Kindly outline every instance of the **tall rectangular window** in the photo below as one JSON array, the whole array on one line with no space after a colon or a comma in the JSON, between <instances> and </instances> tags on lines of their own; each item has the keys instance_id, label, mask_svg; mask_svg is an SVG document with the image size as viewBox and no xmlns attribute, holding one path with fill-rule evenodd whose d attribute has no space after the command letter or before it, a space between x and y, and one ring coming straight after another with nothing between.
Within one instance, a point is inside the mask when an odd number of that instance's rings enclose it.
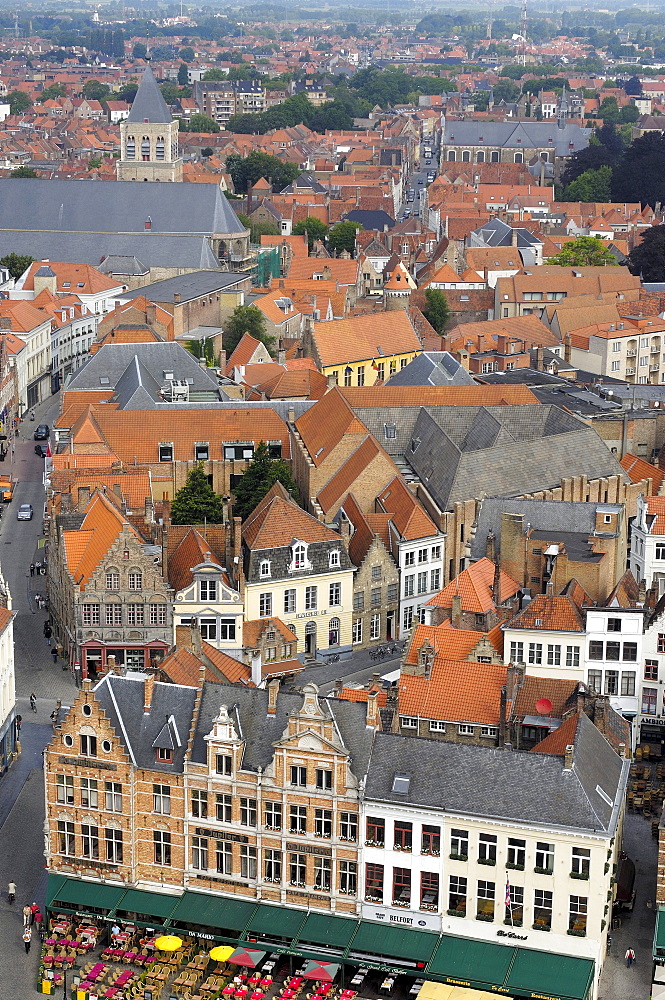
<instances>
[{"instance_id":1,"label":"tall rectangular window","mask_svg":"<svg viewBox=\"0 0 665 1000\"><path fill-rule=\"evenodd\" d=\"M481 833L479 836L479 843L478 847L479 853L479 861L483 861L488 863L495 864L497 855L497 837L494 835Z\"/></svg>"},{"instance_id":2,"label":"tall rectangular window","mask_svg":"<svg viewBox=\"0 0 665 1000\"><path fill-rule=\"evenodd\" d=\"M467 860L469 855L469 838L468 831L457 829L451 829L451 858L459 860Z\"/></svg>"},{"instance_id":3,"label":"tall rectangular window","mask_svg":"<svg viewBox=\"0 0 665 1000\"><path fill-rule=\"evenodd\" d=\"M379 640L381 633L381 614L375 614L371 616L370 623L370 640Z\"/></svg>"},{"instance_id":4,"label":"tall rectangular window","mask_svg":"<svg viewBox=\"0 0 665 1000\"><path fill-rule=\"evenodd\" d=\"M170 815L171 809L171 790L169 785L153 784L153 808L154 812L164 815Z\"/></svg>"},{"instance_id":5,"label":"tall rectangular window","mask_svg":"<svg viewBox=\"0 0 665 1000\"><path fill-rule=\"evenodd\" d=\"M542 643L530 642L528 645L528 663L530 664L537 665L542 664Z\"/></svg>"},{"instance_id":6,"label":"tall rectangular window","mask_svg":"<svg viewBox=\"0 0 665 1000\"><path fill-rule=\"evenodd\" d=\"M357 841L358 829L358 814L354 812L346 812L344 811L340 813L340 839L351 842Z\"/></svg>"},{"instance_id":7,"label":"tall rectangular window","mask_svg":"<svg viewBox=\"0 0 665 1000\"><path fill-rule=\"evenodd\" d=\"M105 807L107 811L122 812L122 786L120 783L105 781Z\"/></svg>"},{"instance_id":8,"label":"tall rectangular window","mask_svg":"<svg viewBox=\"0 0 665 1000\"><path fill-rule=\"evenodd\" d=\"M508 842L507 861L509 866L514 869L523 870L525 866L526 844L525 840L518 838L508 838Z\"/></svg>"},{"instance_id":9,"label":"tall rectangular window","mask_svg":"<svg viewBox=\"0 0 665 1000\"><path fill-rule=\"evenodd\" d=\"M467 877L451 875L449 879L449 890L448 907L449 913L456 915L465 915L466 911L467 893Z\"/></svg>"},{"instance_id":10,"label":"tall rectangular window","mask_svg":"<svg viewBox=\"0 0 665 1000\"><path fill-rule=\"evenodd\" d=\"M544 842L537 842L536 847L535 864L536 870L545 873L552 874L554 865L554 845Z\"/></svg>"},{"instance_id":11,"label":"tall rectangular window","mask_svg":"<svg viewBox=\"0 0 665 1000\"><path fill-rule=\"evenodd\" d=\"M365 897L367 901L382 903L384 890L384 866L381 864L371 863L367 863L365 867Z\"/></svg>"},{"instance_id":12,"label":"tall rectangular window","mask_svg":"<svg viewBox=\"0 0 665 1000\"><path fill-rule=\"evenodd\" d=\"M423 824L421 835L421 853L429 855L440 856L440 827L438 826Z\"/></svg>"},{"instance_id":13,"label":"tall rectangular window","mask_svg":"<svg viewBox=\"0 0 665 1000\"><path fill-rule=\"evenodd\" d=\"M296 590L293 588L289 588L284 591L284 614L291 614L296 612Z\"/></svg>"},{"instance_id":14,"label":"tall rectangular window","mask_svg":"<svg viewBox=\"0 0 665 1000\"><path fill-rule=\"evenodd\" d=\"M317 586L313 585L305 588L305 610L317 610Z\"/></svg>"},{"instance_id":15,"label":"tall rectangular window","mask_svg":"<svg viewBox=\"0 0 665 1000\"><path fill-rule=\"evenodd\" d=\"M370 846L385 847L385 818L368 817L366 823L366 840Z\"/></svg>"},{"instance_id":16,"label":"tall rectangular window","mask_svg":"<svg viewBox=\"0 0 665 1000\"><path fill-rule=\"evenodd\" d=\"M553 892L546 890L536 889L534 892L534 927L547 928L551 928L552 918Z\"/></svg>"},{"instance_id":17,"label":"tall rectangular window","mask_svg":"<svg viewBox=\"0 0 665 1000\"><path fill-rule=\"evenodd\" d=\"M553 666L560 666L561 662L561 646L558 644L548 644L547 649L547 664Z\"/></svg>"},{"instance_id":18,"label":"tall rectangular window","mask_svg":"<svg viewBox=\"0 0 665 1000\"><path fill-rule=\"evenodd\" d=\"M590 849L578 847L572 847L571 869L572 873L588 880L590 868Z\"/></svg>"},{"instance_id":19,"label":"tall rectangular window","mask_svg":"<svg viewBox=\"0 0 665 1000\"><path fill-rule=\"evenodd\" d=\"M160 866L171 866L171 833L163 831L154 831L153 835L154 849L154 864Z\"/></svg>"},{"instance_id":20,"label":"tall rectangular window","mask_svg":"<svg viewBox=\"0 0 665 1000\"><path fill-rule=\"evenodd\" d=\"M331 791L333 784L333 778L331 770L324 768L316 768L316 787L318 790Z\"/></svg>"},{"instance_id":21,"label":"tall rectangular window","mask_svg":"<svg viewBox=\"0 0 665 1000\"><path fill-rule=\"evenodd\" d=\"M588 898L570 895L568 928L571 933L581 936L586 936L587 922Z\"/></svg>"},{"instance_id":22,"label":"tall rectangular window","mask_svg":"<svg viewBox=\"0 0 665 1000\"><path fill-rule=\"evenodd\" d=\"M282 830L282 806L281 802L267 800L264 804L264 820L266 828L273 830Z\"/></svg>"},{"instance_id":23,"label":"tall rectangular window","mask_svg":"<svg viewBox=\"0 0 665 1000\"><path fill-rule=\"evenodd\" d=\"M290 782L291 786L306 787L307 783L307 769L303 766L292 765L290 769L291 773Z\"/></svg>"},{"instance_id":24,"label":"tall rectangular window","mask_svg":"<svg viewBox=\"0 0 665 1000\"><path fill-rule=\"evenodd\" d=\"M505 916L506 922L510 922L516 926L522 926L524 915L524 889L523 887L510 884L507 894L505 910Z\"/></svg>"},{"instance_id":25,"label":"tall rectangular window","mask_svg":"<svg viewBox=\"0 0 665 1000\"><path fill-rule=\"evenodd\" d=\"M259 617L272 617L272 593L269 592L259 594Z\"/></svg>"},{"instance_id":26,"label":"tall rectangular window","mask_svg":"<svg viewBox=\"0 0 665 1000\"><path fill-rule=\"evenodd\" d=\"M81 800L81 806L84 808L89 808L98 809L98 783L97 779L87 778L80 778Z\"/></svg>"},{"instance_id":27,"label":"tall rectangular window","mask_svg":"<svg viewBox=\"0 0 665 1000\"><path fill-rule=\"evenodd\" d=\"M192 839L192 867L197 870L203 871L207 871L208 867L208 841L206 837L194 836Z\"/></svg>"},{"instance_id":28,"label":"tall rectangular window","mask_svg":"<svg viewBox=\"0 0 665 1000\"><path fill-rule=\"evenodd\" d=\"M257 824L257 800L253 798L241 797L240 800L240 819L241 825L255 827Z\"/></svg>"},{"instance_id":29,"label":"tall rectangular window","mask_svg":"<svg viewBox=\"0 0 665 1000\"><path fill-rule=\"evenodd\" d=\"M60 804L66 804L70 805L74 803L74 776L58 774L56 779L57 795L57 802Z\"/></svg>"},{"instance_id":30,"label":"tall rectangular window","mask_svg":"<svg viewBox=\"0 0 665 1000\"><path fill-rule=\"evenodd\" d=\"M306 885L306 854L302 853L291 853L289 856L289 881L291 885L302 887Z\"/></svg>"},{"instance_id":31,"label":"tall rectangular window","mask_svg":"<svg viewBox=\"0 0 665 1000\"><path fill-rule=\"evenodd\" d=\"M266 849L264 852L264 879L269 882L280 883L282 879L282 851L271 849Z\"/></svg>"},{"instance_id":32,"label":"tall rectangular window","mask_svg":"<svg viewBox=\"0 0 665 1000\"><path fill-rule=\"evenodd\" d=\"M81 828L82 838L82 856L86 858L95 859L99 859L99 835L98 826L92 825L82 824Z\"/></svg>"},{"instance_id":33,"label":"tall rectangular window","mask_svg":"<svg viewBox=\"0 0 665 1000\"><path fill-rule=\"evenodd\" d=\"M392 896L393 904L400 905L406 905L410 903L411 895L411 870L406 868L393 867L393 883Z\"/></svg>"},{"instance_id":34,"label":"tall rectangular window","mask_svg":"<svg viewBox=\"0 0 665 1000\"><path fill-rule=\"evenodd\" d=\"M438 910L439 894L439 877L438 873L432 872L421 872L420 885L420 908L434 911Z\"/></svg>"},{"instance_id":35,"label":"tall rectangular window","mask_svg":"<svg viewBox=\"0 0 665 1000\"><path fill-rule=\"evenodd\" d=\"M332 811L324 809L315 809L315 836L327 839L332 838Z\"/></svg>"},{"instance_id":36,"label":"tall rectangular window","mask_svg":"<svg viewBox=\"0 0 665 1000\"><path fill-rule=\"evenodd\" d=\"M427 581L428 575L426 571L424 572L419 572L417 575L417 593L422 594L427 592Z\"/></svg>"},{"instance_id":37,"label":"tall rectangular window","mask_svg":"<svg viewBox=\"0 0 665 1000\"><path fill-rule=\"evenodd\" d=\"M394 821L394 847L395 849L412 851L412 822L400 821Z\"/></svg>"},{"instance_id":38,"label":"tall rectangular window","mask_svg":"<svg viewBox=\"0 0 665 1000\"><path fill-rule=\"evenodd\" d=\"M233 873L233 860L232 843L224 841L216 841L216 873L229 875Z\"/></svg>"},{"instance_id":39,"label":"tall rectangular window","mask_svg":"<svg viewBox=\"0 0 665 1000\"><path fill-rule=\"evenodd\" d=\"M291 805L289 811L289 832L293 834L306 834L307 830L307 809L305 806Z\"/></svg>"},{"instance_id":40,"label":"tall rectangular window","mask_svg":"<svg viewBox=\"0 0 665 1000\"><path fill-rule=\"evenodd\" d=\"M123 830L112 828L105 829L106 860L113 863L121 863L123 859Z\"/></svg>"},{"instance_id":41,"label":"tall rectangular window","mask_svg":"<svg viewBox=\"0 0 665 1000\"><path fill-rule=\"evenodd\" d=\"M341 583L337 582L329 584L329 606L341 606Z\"/></svg>"},{"instance_id":42,"label":"tall rectangular window","mask_svg":"<svg viewBox=\"0 0 665 1000\"><path fill-rule=\"evenodd\" d=\"M152 602L149 606L150 614L150 626L164 625L166 624L167 616L167 606L163 603Z\"/></svg>"},{"instance_id":43,"label":"tall rectangular window","mask_svg":"<svg viewBox=\"0 0 665 1000\"><path fill-rule=\"evenodd\" d=\"M251 846L242 844L240 848L240 874L242 878L253 879L257 879L257 849Z\"/></svg>"},{"instance_id":44,"label":"tall rectangular window","mask_svg":"<svg viewBox=\"0 0 665 1000\"><path fill-rule=\"evenodd\" d=\"M97 740L96 736L83 734L80 737L80 752L82 756L89 757L96 757L97 753Z\"/></svg>"},{"instance_id":45,"label":"tall rectangular window","mask_svg":"<svg viewBox=\"0 0 665 1000\"><path fill-rule=\"evenodd\" d=\"M344 860L340 860L338 864L339 876L339 888L341 893L351 895L356 895L357 889L357 863Z\"/></svg>"},{"instance_id":46,"label":"tall rectangular window","mask_svg":"<svg viewBox=\"0 0 665 1000\"><path fill-rule=\"evenodd\" d=\"M521 641L511 641L510 646L510 659L511 663L524 662L524 643Z\"/></svg>"},{"instance_id":47,"label":"tall rectangular window","mask_svg":"<svg viewBox=\"0 0 665 1000\"><path fill-rule=\"evenodd\" d=\"M231 776L232 772L232 756L225 754L216 754L216 774L227 776Z\"/></svg>"},{"instance_id":48,"label":"tall rectangular window","mask_svg":"<svg viewBox=\"0 0 665 1000\"><path fill-rule=\"evenodd\" d=\"M57 825L58 833L58 847L59 853L71 856L75 856L75 844L74 823L67 821L58 821Z\"/></svg>"},{"instance_id":49,"label":"tall rectangular window","mask_svg":"<svg viewBox=\"0 0 665 1000\"><path fill-rule=\"evenodd\" d=\"M580 663L580 650L578 646L566 646L566 667L579 667Z\"/></svg>"},{"instance_id":50,"label":"tall rectangular window","mask_svg":"<svg viewBox=\"0 0 665 1000\"><path fill-rule=\"evenodd\" d=\"M330 891L331 887L331 881L332 863L331 858L315 856L314 863L314 888L321 891Z\"/></svg>"},{"instance_id":51,"label":"tall rectangular window","mask_svg":"<svg viewBox=\"0 0 665 1000\"><path fill-rule=\"evenodd\" d=\"M191 810L192 816L196 818L207 818L208 814L208 804L207 791L195 789L192 791Z\"/></svg>"},{"instance_id":52,"label":"tall rectangular window","mask_svg":"<svg viewBox=\"0 0 665 1000\"><path fill-rule=\"evenodd\" d=\"M495 900L495 883L483 880L479 880L477 884L477 916L483 918L492 920L494 918Z\"/></svg>"}]
</instances>

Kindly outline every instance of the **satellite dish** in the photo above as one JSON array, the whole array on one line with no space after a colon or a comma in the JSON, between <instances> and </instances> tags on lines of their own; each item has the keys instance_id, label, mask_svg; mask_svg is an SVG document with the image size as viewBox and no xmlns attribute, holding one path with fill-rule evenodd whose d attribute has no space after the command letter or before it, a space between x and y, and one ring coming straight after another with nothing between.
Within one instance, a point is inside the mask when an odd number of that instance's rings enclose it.
<instances>
[{"instance_id":1,"label":"satellite dish","mask_svg":"<svg viewBox=\"0 0 665 1000\"><path fill-rule=\"evenodd\" d=\"M540 698L536 703L535 707L538 714L542 716L547 716L551 715L553 708L551 700L547 698Z\"/></svg>"}]
</instances>

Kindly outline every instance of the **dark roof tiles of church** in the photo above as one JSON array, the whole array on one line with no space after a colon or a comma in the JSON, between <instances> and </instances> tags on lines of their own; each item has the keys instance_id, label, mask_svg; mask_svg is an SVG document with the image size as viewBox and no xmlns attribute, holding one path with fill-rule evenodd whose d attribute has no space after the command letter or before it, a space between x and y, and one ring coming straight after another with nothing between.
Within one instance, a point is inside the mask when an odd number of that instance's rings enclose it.
<instances>
[{"instance_id":1,"label":"dark roof tiles of church","mask_svg":"<svg viewBox=\"0 0 665 1000\"><path fill-rule=\"evenodd\" d=\"M149 64L145 69L137 92L131 107L127 122L132 123L166 124L172 122L172 117Z\"/></svg>"}]
</instances>

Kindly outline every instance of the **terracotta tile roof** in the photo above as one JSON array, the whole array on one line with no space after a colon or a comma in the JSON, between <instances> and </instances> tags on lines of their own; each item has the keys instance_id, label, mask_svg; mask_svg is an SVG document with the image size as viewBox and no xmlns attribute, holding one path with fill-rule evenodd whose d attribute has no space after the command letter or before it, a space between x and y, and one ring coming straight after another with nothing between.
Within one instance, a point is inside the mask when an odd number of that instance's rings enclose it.
<instances>
[{"instance_id":1,"label":"terracotta tile roof","mask_svg":"<svg viewBox=\"0 0 665 1000\"><path fill-rule=\"evenodd\" d=\"M368 435L362 443L349 457L317 495L317 500L325 514L351 489L353 485L366 471L371 462L383 451L372 436ZM393 462L386 455L387 461Z\"/></svg>"},{"instance_id":2,"label":"terracotta tile roof","mask_svg":"<svg viewBox=\"0 0 665 1000\"><path fill-rule=\"evenodd\" d=\"M650 533L653 535L661 535L665 534L665 497L652 496L646 499L647 511L647 522L649 526Z\"/></svg>"},{"instance_id":3,"label":"terracotta tile roof","mask_svg":"<svg viewBox=\"0 0 665 1000\"><path fill-rule=\"evenodd\" d=\"M367 702L369 693L378 692L377 703L380 708L385 708L387 704L387 693L381 684L373 684L369 689L361 687L357 688L353 687L344 687L340 692L336 694L336 697L353 702Z\"/></svg>"},{"instance_id":4,"label":"terracotta tile roof","mask_svg":"<svg viewBox=\"0 0 665 1000\"><path fill-rule=\"evenodd\" d=\"M67 453L56 454L52 456L53 469L88 469L109 468L114 465L118 461L116 456L110 453L85 455L74 455Z\"/></svg>"},{"instance_id":5,"label":"terracotta tile roof","mask_svg":"<svg viewBox=\"0 0 665 1000\"><path fill-rule=\"evenodd\" d=\"M546 754L565 757L566 747L575 743L575 737L579 720L579 714L575 713L560 726L552 732L533 748L529 752Z\"/></svg>"},{"instance_id":6,"label":"terracotta tile roof","mask_svg":"<svg viewBox=\"0 0 665 1000\"><path fill-rule=\"evenodd\" d=\"M540 714L536 707L536 703L546 697L552 705L551 718L562 719L564 715L571 707L575 707L575 698L579 681L525 675L513 703L511 717L521 719L527 716L536 716Z\"/></svg>"},{"instance_id":7,"label":"terracotta tile roof","mask_svg":"<svg viewBox=\"0 0 665 1000\"><path fill-rule=\"evenodd\" d=\"M203 652L208 659L219 672L224 677L231 683L237 683L241 682L246 684L250 683L251 671L249 666L234 658L206 642L203 642L202 646Z\"/></svg>"},{"instance_id":8,"label":"terracotta tile roof","mask_svg":"<svg viewBox=\"0 0 665 1000\"><path fill-rule=\"evenodd\" d=\"M79 467L65 466L58 468L54 466L51 472L51 489L53 493L72 493L75 507L76 506L79 488L87 488L91 494L97 489L109 494L109 499L117 505L120 499L126 500L129 506L138 510L144 510L145 499L151 496L151 488L150 477L147 469L124 469L108 470L103 467L86 468L83 464Z\"/></svg>"},{"instance_id":9,"label":"terracotta tile roof","mask_svg":"<svg viewBox=\"0 0 665 1000\"><path fill-rule=\"evenodd\" d=\"M204 680L211 682L219 682L221 678L218 671L214 670L191 650L186 647L178 646L166 655L160 664L160 669L169 679L172 683L187 686L198 687L201 677L201 666L205 666Z\"/></svg>"},{"instance_id":10,"label":"terracotta tile roof","mask_svg":"<svg viewBox=\"0 0 665 1000\"><path fill-rule=\"evenodd\" d=\"M367 435L367 429L357 417L342 393L335 387L298 419L295 425L314 465L318 467L324 462L346 434L351 433Z\"/></svg>"},{"instance_id":11,"label":"terracotta tile roof","mask_svg":"<svg viewBox=\"0 0 665 1000\"><path fill-rule=\"evenodd\" d=\"M429 677L401 674L398 683L398 701L400 715L454 722L471 722L479 724L497 726L500 720L501 689L506 682L506 666L502 664L492 664L453 660L435 657Z\"/></svg>"},{"instance_id":12,"label":"terracotta tile roof","mask_svg":"<svg viewBox=\"0 0 665 1000\"><path fill-rule=\"evenodd\" d=\"M48 315L28 301L2 299L0 303L0 317L11 319L12 332L25 333L29 332L51 319Z\"/></svg>"},{"instance_id":13,"label":"terracotta tile roof","mask_svg":"<svg viewBox=\"0 0 665 1000\"><path fill-rule=\"evenodd\" d=\"M620 462L620 464L629 477L632 483L638 483L649 478L653 479L653 488L655 494L659 493L665 479L665 474L662 470L643 459L630 453L626 453Z\"/></svg>"},{"instance_id":14,"label":"terracotta tile roof","mask_svg":"<svg viewBox=\"0 0 665 1000\"><path fill-rule=\"evenodd\" d=\"M248 333L244 333L242 337L231 355L227 360L227 374L232 373L234 367L248 365L257 349L261 346L261 342L253 337Z\"/></svg>"},{"instance_id":15,"label":"terracotta tile roof","mask_svg":"<svg viewBox=\"0 0 665 1000\"><path fill-rule=\"evenodd\" d=\"M168 577L170 585L176 592L181 590L192 582L192 568L204 562L209 562L221 567L220 563L211 551L210 546L199 532L193 526L181 541L173 552L169 554L168 565Z\"/></svg>"},{"instance_id":16,"label":"terracotta tile roof","mask_svg":"<svg viewBox=\"0 0 665 1000\"><path fill-rule=\"evenodd\" d=\"M251 550L260 550L289 546L294 538L309 543L328 540L340 540L339 534L326 526L300 508L295 502L274 495L266 502L262 502L243 524L243 540Z\"/></svg>"},{"instance_id":17,"label":"terracotta tile roof","mask_svg":"<svg viewBox=\"0 0 665 1000\"><path fill-rule=\"evenodd\" d=\"M121 283L105 274L88 264L49 261L48 266L56 275L58 292L69 288L73 291L85 294L102 292L120 287ZM43 265L43 261L34 261L30 266L26 279L22 286L26 290L34 290L34 275Z\"/></svg>"},{"instance_id":18,"label":"terracotta tile roof","mask_svg":"<svg viewBox=\"0 0 665 1000\"><path fill-rule=\"evenodd\" d=\"M497 626L488 633L472 630L454 628L449 619L437 626L418 625L408 649L404 662L408 664L416 664L418 659L418 648L428 639L438 655L449 660L463 660L467 659L476 646L486 637L490 643L499 653L503 653L503 636L500 626Z\"/></svg>"},{"instance_id":19,"label":"terracotta tile roof","mask_svg":"<svg viewBox=\"0 0 665 1000\"><path fill-rule=\"evenodd\" d=\"M383 312L314 324L313 337L322 367L352 364L357 362L379 360L383 357L421 352L421 343L405 310L397 310L390 312Z\"/></svg>"},{"instance_id":20,"label":"terracotta tile roof","mask_svg":"<svg viewBox=\"0 0 665 1000\"><path fill-rule=\"evenodd\" d=\"M70 427L90 405L108 401L113 395L113 389L107 390L79 391L66 391L62 394L61 403L61 411L55 422L56 427ZM111 404L116 408L116 404Z\"/></svg>"},{"instance_id":21,"label":"terracotta tile roof","mask_svg":"<svg viewBox=\"0 0 665 1000\"><path fill-rule=\"evenodd\" d=\"M124 525L128 525L138 540L142 540L138 532L115 506L110 503L101 493L97 492L92 497L87 507L84 519L78 531L64 531L63 538L67 567L75 583L83 590L111 546L122 530Z\"/></svg>"},{"instance_id":22,"label":"terracotta tile roof","mask_svg":"<svg viewBox=\"0 0 665 1000\"><path fill-rule=\"evenodd\" d=\"M495 571L495 563L485 557L464 570L426 604L452 609L453 597L459 594L462 601L462 610L466 612L485 613L495 607L492 591ZM521 586L501 569L500 574L500 603L515 595Z\"/></svg>"},{"instance_id":23,"label":"terracotta tile roof","mask_svg":"<svg viewBox=\"0 0 665 1000\"><path fill-rule=\"evenodd\" d=\"M244 409L240 406L232 410L192 409L168 412L168 440L173 442L175 461L193 461L194 441L207 441L211 442L211 459L222 459L224 443L238 441L253 441L257 446L260 441L281 441L283 457L288 458L290 454L290 441L286 422L272 409ZM103 444L127 463L158 464L158 447L166 432L163 414L157 411L115 410L102 405L81 418L72 428L70 436L74 452L80 444Z\"/></svg>"},{"instance_id":24,"label":"terracotta tile roof","mask_svg":"<svg viewBox=\"0 0 665 1000\"><path fill-rule=\"evenodd\" d=\"M275 617L246 621L243 624L243 643L245 647L254 647L258 646L261 635L270 627L278 633L285 643L291 643L299 641L297 635L279 618Z\"/></svg>"},{"instance_id":25,"label":"terracotta tile roof","mask_svg":"<svg viewBox=\"0 0 665 1000\"><path fill-rule=\"evenodd\" d=\"M630 569L623 574L614 589L605 602L607 607L637 608L640 603L640 595L639 586Z\"/></svg>"},{"instance_id":26,"label":"terracotta tile roof","mask_svg":"<svg viewBox=\"0 0 665 1000\"><path fill-rule=\"evenodd\" d=\"M317 371L308 369L289 371L279 366L280 370L275 374L264 381L256 382L256 389L268 399L321 399L326 392L328 387L327 378Z\"/></svg>"},{"instance_id":27,"label":"terracotta tile roof","mask_svg":"<svg viewBox=\"0 0 665 1000\"><path fill-rule=\"evenodd\" d=\"M437 528L418 500L407 487L399 474L390 481L377 498L385 512L391 514L391 520L404 539L409 540L428 537L437 534Z\"/></svg>"},{"instance_id":28,"label":"terracotta tile roof","mask_svg":"<svg viewBox=\"0 0 665 1000\"><path fill-rule=\"evenodd\" d=\"M353 494L349 493L344 500L343 507L345 513L354 528L349 544L349 555L355 566L360 566L365 557L373 539L374 533L366 517L361 510Z\"/></svg>"},{"instance_id":29,"label":"terracotta tile roof","mask_svg":"<svg viewBox=\"0 0 665 1000\"><path fill-rule=\"evenodd\" d=\"M455 406L529 405L540 402L530 389L525 386L480 385L476 386L390 386L380 385L368 387L343 387L339 391L352 407L360 409L364 407L421 406L436 406L440 405Z\"/></svg>"},{"instance_id":30,"label":"terracotta tile roof","mask_svg":"<svg viewBox=\"0 0 665 1000\"><path fill-rule=\"evenodd\" d=\"M568 596L537 595L529 604L510 621L507 627L519 629L539 629L572 632L585 632L584 618L575 602Z\"/></svg>"}]
</instances>

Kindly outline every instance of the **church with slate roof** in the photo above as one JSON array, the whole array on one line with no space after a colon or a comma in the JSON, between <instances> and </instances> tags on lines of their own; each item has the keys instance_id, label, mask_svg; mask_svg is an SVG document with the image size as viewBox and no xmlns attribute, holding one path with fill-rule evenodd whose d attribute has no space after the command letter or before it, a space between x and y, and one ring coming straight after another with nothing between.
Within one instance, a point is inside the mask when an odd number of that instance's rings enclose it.
<instances>
[{"instance_id":1,"label":"church with slate roof","mask_svg":"<svg viewBox=\"0 0 665 1000\"><path fill-rule=\"evenodd\" d=\"M142 78L127 120L121 123L121 156L117 166L117 179L123 181L182 181L182 160L179 156L178 145L178 123L171 115L151 68L148 63Z\"/></svg>"}]
</instances>

